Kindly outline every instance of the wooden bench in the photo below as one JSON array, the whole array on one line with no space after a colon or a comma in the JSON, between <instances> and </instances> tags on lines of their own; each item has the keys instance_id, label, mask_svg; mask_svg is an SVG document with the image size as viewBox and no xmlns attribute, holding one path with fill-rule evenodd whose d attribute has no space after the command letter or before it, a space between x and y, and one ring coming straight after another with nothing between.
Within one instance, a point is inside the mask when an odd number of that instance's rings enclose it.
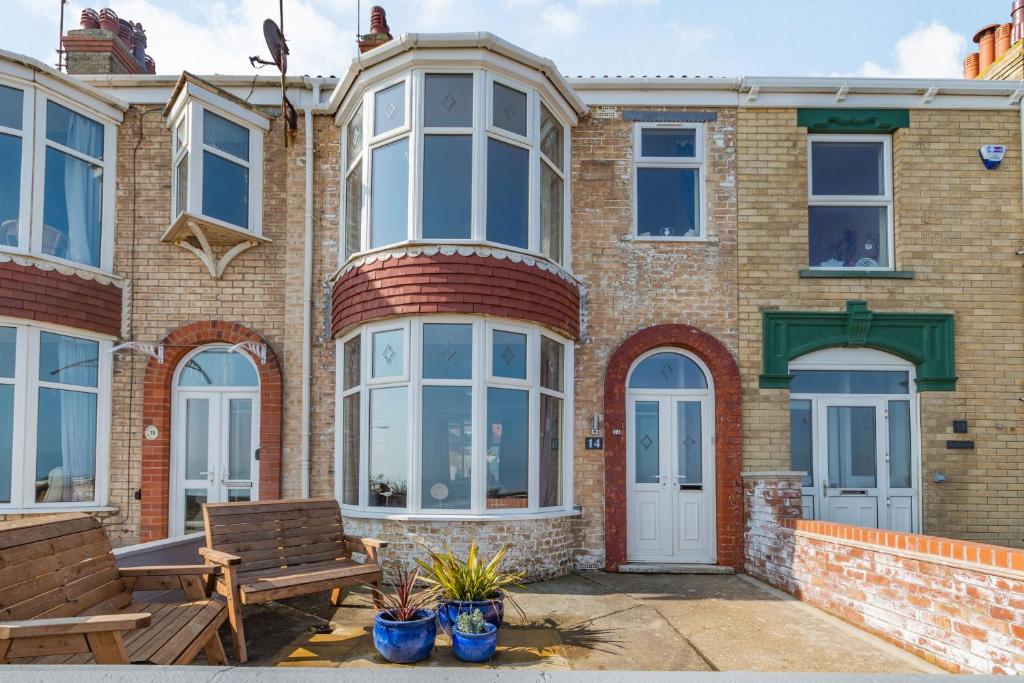
<instances>
[{"instance_id":1,"label":"wooden bench","mask_svg":"<svg viewBox=\"0 0 1024 683\"><path fill-rule=\"evenodd\" d=\"M220 597L208 597L220 568L203 565L118 568L108 539L98 520L79 513L65 513L0 523L0 663L188 664L203 650L210 665L228 664L217 630L227 620L227 606ZM132 590L169 590L184 590L185 602L135 602Z\"/></svg>"},{"instance_id":2,"label":"wooden bench","mask_svg":"<svg viewBox=\"0 0 1024 683\"><path fill-rule=\"evenodd\" d=\"M219 565L223 570L216 582L215 590L227 598L235 655L239 662L248 661L241 606L330 590L332 604L341 605L346 587L363 583L380 586L382 571L377 561L379 548L386 547L386 543L375 539L361 538L344 534L340 507L334 498L316 498L253 502L204 504L206 546L199 551L208 563ZM364 554L367 561L360 563L351 557L352 552Z\"/></svg>"}]
</instances>

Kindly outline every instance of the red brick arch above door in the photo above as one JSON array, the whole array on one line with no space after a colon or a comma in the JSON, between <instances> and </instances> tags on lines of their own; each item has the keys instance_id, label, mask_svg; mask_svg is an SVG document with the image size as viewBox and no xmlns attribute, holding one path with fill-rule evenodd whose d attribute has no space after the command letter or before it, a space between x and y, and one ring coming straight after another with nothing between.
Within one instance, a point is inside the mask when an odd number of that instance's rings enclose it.
<instances>
[{"instance_id":1,"label":"red brick arch above door","mask_svg":"<svg viewBox=\"0 0 1024 683\"><path fill-rule=\"evenodd\" d=\"M672 347L689 351L701 359L711 372L714 386L715 443L717 563L742 570L743 562L743 492L741 476L742 461L741 390L739 369L731 352L715 337L692 326L679 324L663 324L641 330L622 343L612 355L606 369L604 393L605 442L605 530L606 570L615 571L627 560L627 469L626 382L632 364L645 353L663 347Z\"/></svg>"},{"instance_id":2,"label":"red brick arch above door","mask_svg":"<svg viewBox=\"0 0 1024 683\"><path fill-rule=\"evenodd\" d=\"M202 321L185 325L170 333L164 340L164 363L151 359L148 364L144 383L143 430L150 426L156 427L158 436L152 440L142 437L141 518L140 539L143 543L168 536L170 476L171 416L173 381L178 363L193 349L209 344L237 344L243 342L266 343L260 335L242 325L220 321ZM282 383L281 368L275 355L267 343L266 362L255 361L260 381L260 435L259 496L262 500L279 498L281 489L282 417Z\"/></svg>"}]
</instances>

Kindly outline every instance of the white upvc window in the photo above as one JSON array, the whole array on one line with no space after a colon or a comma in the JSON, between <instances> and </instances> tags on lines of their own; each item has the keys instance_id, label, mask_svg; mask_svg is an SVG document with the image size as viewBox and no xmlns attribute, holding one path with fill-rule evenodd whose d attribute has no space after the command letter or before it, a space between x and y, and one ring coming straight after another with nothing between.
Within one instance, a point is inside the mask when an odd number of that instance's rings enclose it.
<instances>
[{"instance_id":1,"label":"white upvc window","mask_svg":"<svg viewBox=\"0 0 1024 683\"><path fill-rule=\"evenodd\" d=\"M342 260L362 251L384 248L409 241L487 243L540 254L559 264L568 265L569 220L568 161L570 155L568 129L536 90L480 69L418 69L380 84L365 93L345 119L342 149L344 211Z\"/></svg>"},{"instance_id":2,"label":"white upvc window","mask_svg":"<svg viewBox=\"0 0 1024 683\"><path fill-rule=\"evenodd\" d=\"M538 327L463 316L433 316L369 324L338 341L337 496L345 508L369 514L472 517L563 512L572 510L571 409L572 343Z\"/></svg>"},{"instance_id":3,"label":"white upvc window","mask_svg":"<svg viewBox=\"0 0 1024 683\"><path fill-rule=\"evenodd\" d=\"M705 131L703 123L637 123L634 128L634 240L695 241L706 239L706 210Z\"/></svg>"},{"instance_id":4,"label":"white upvc window","mask_svg":"<svg viewBox=\"0 0 1024 683\"><path fill-rule=\"evenodd\" d=\"M894 265L894 245L891 135L808 135L808 250L809 266L814 269L892 270Z\"/></svg>"},{"instance_id":5,"label":"white upvc window","mask_svg":"<svg viewBox=\"0 0 1024 683\"><path fill-rule=\"evenodd\" d=\"M189 81L170 108L168 124L172 132L172 225L184 214L221 228L262 236L263 139L265 131L269 130L269 122L265 116Z\"/></svg>"},{"instance_id":6,"label":"white upvc window","mask_svg":"<svg viewBox=\"0 0 1024 683\"><path fill-rule=\"evenodd\" d=\"M18 251L91 269L110 271L112 267L115 212L116 122L90 112L73 99L74 91L57 92L24 83L16 79L0 77L0 249Z\"/></svg>"},{"instance_id":7,"label":"white upvc window","mask_svg":"<svg viewBox=\"0 0 1024 683\"><path fill-rule=\"evenodd\" d=\"M111 398L111 340L79 331L47 326L27 325L20 321L2 319L0 323L0 511L41 509L92 508L104 505L107 499Z\"/></svg>"}]
</instances>

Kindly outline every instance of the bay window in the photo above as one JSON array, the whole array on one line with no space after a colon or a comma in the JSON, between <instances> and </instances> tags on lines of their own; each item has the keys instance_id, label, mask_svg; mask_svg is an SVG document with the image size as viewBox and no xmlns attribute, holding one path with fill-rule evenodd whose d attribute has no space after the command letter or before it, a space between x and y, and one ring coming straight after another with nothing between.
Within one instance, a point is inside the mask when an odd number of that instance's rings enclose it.
<instances>
[{"instance_id":1,"label":"bay window","mask_svg":"<svg viewBox=\"0 0 1024 683\"><path fill-rule=\"evenodd\" d=\"M891 158L891 137L887 135L841 135L809 135L808 189L809 193L809 264L811 268L830 269L886 270L893 268L893 204Z\"/></svg>"},{"instance_id":2,"label":"bay window","mask_svg":"<svg viewBox=\"0 0 1024 683\"><path fill-rule=\"evenodd\" d=\"M106 470L110 412L110 341L43 328L0 321L0 510L63 507L93 507L104 503L106 494Z\"/></svg>"},{"instance_id":3,"label":"bay window","mask_svg":"<svg viewBox=\"0 0 1024 683\"><path fill-rule=\"evenodd\" d=\"M565 388L571 368L572 344L538 327L463 317L431 317L368 324L338 343L338 498L348 509L378 514L493 515L564 510L570 503L566 485L569 454L565 452L567 397Z\"/></svg>"},{"instance_id":4,"label":"bay window","mask_svg":"<svg viewBox=\"0 0 1024 683\"><path fill-rule=\"evenodd\" d=\"M171 130L172 140L171 180L172 186L172 224L177 224L184 215L217 230L262 235L263 138L270 125L265 115L241 104L193 79L184 78L168 109L167 123Z\"/></svg>"},{"instance_id":5,"label":"bay window","mask_svg":"<svg viewBox=\"0 0 1024 683\"><path fill-rule=\"evenodd\" d=\"M344 222L342 239L344 260L359 252L412 241L483 242L537 253L564 265L567 249L567 180L565 163L569 156L567 129L537 91L481 70L415 70L397 80L384 81L355 102L344 120L343 165ZM373 135L362 135L369 128Z\"/></svg>"},{"instance_id":6,"label":"bay window","mask_svg":"<svg viewBox=\"0 0 1024 683\"><path fill-rule=\"evenodd\" d=\"M116 127L114 121L82 113L78 104L38 87L19 87L13 82L9 85L0 82L0 248L11 249L107 271L111 269L114 220L114 165L116 157Z\"/></svg>"}]
</instances>

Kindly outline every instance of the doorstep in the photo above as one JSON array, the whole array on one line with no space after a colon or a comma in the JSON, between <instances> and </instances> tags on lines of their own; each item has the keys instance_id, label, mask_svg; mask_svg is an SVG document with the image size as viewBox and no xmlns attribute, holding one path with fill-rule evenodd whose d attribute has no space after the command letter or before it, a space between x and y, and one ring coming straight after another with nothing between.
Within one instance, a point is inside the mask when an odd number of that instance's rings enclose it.
<instances>
[{"instance_id":1,"label":"doorstep","mask_svg":"<svg viewBox=\"0 0 1024 683\"><path fill-rule=\"evenodd\" d=\"M735 574L734 568L726 566L703 564L656 563L628 563L619 565L618 573L649 574L711 574L730 575Z\"/></svg>"}]
</instances>

